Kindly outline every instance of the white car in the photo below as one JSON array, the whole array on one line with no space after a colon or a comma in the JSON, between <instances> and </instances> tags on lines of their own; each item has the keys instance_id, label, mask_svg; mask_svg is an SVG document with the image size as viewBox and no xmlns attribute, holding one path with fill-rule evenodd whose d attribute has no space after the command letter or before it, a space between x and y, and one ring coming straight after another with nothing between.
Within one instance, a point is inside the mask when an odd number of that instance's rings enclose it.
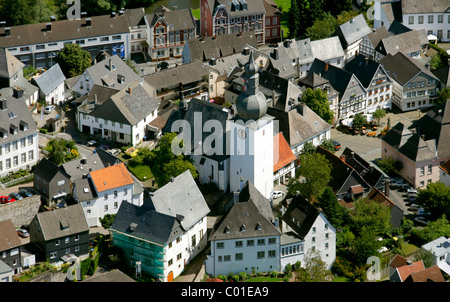
<instances>
[{"instance_id":1,"label":"white car","mask_svg":"<svg viewBox=\"0 0 450 302\"><path fill-rule=\"evenodd\" d=\"M273 198L279 198L283 196L284 194L284 192L280 191L274 191L273 194Z\"/></svg>"},{"instance_id":2,"label":"white car","mask_svg":"<svg viewBox=\"0 0 450 302\"><path fill-rule=\"evenodd\" d=\"M50 105L46 107L45 106L44 113L46 114L50 114L55 108L55 106L54 105Z\"/></svg>"}]
</instances>

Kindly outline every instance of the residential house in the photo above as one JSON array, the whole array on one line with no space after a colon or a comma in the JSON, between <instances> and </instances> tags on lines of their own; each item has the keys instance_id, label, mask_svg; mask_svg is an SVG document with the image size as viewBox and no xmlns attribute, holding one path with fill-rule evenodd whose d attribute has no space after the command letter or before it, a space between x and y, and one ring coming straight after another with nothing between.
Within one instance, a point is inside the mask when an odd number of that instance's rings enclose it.
<instances>
[{"instance_id":1,"label":"residential house","mask_svg":"<svg viewBox=\"0 0 450 302\"><path fill-rule=\"evenodd\" d=\"M96 227L101 226L100 220L106 215L116 215L122 202L126 202L141 206L143 203L142 191L135 200L133 191L135 181L123 163L120 163L115 165L96 170L89 173L86 178L81 179L74 182L73 199L81 205L89 227Z\"/></svg>"},{"instance_id":2,"label":"residential house","mask_svg":"<svg viewBox=\"0 0 450 302\"><path fill-rule=\"evenodd\" d=\"M166 106L166 104L172 100L181 99L183 98L188 99L195 97L207 100L209 99L208 93L209 89L209 72L208 70L201 61L180 65L176 67L162 70L152 74L146 75L143 80L156 89L156 95L162 106Z\"/></svg>"},{"instance_id":3,"label":"residential house","mask_svg":"<svg viewBox=\"0 0 450 302\"><path fill-rule=\"evenodd\" d=\"M6 273L13 269L13 274L17 274L22 271L21 260L21 246L22 244L20 240L16 230L11 220L7 219L8 220L0 221L0 230L1 228L0 237L0 250L1 260L3 264L8 267L3 267L3 273ZM9 267L9 269L6 268Z\"/></svg>"},{"instance_id":4,"label":"residential house","mask_svg":"<svg viewBox=\"0 0 450 302\"><path fill-rule=\"evenodd\" d=\"M371 191L368 193L367 197L368 199L376 202L389 208L390 212L390 222L393 227L394 228L398 228L401 226L403 219L404 211L398 206L388 197L389 193L389 189L388 187L385 193L387 194L383 194L380 190L375 187L373 187Z\"/></svg>"},{"instance_id":5,"label":"residential house","mask_svg":"<svg viewBox=\"0 0 450 302\"><path fill-rule=\"evenodd\" d=\"M437 92L439 91L440 83L439 79L429 70L422 65L418 60L411 58L400 52L398 52L394 55L388 54L379 61L381 63L391 79L393 80L392 91L392 104L396 105L401 111L408 111L422 109L428 109L433 106L434 99L437 97Z\"/></svg>"},{"instance_id":6,"label":"residential house","mask_svg":"<svg viewBox=\"0 0 450 302\"><path fill-rule=\"evenodd\" d=\"M366 113L367 95L365 88L354 74L318 59L315 59L309 71L309 72L323 78L328 81L329 85L339 94L337 107L335 107L334 116L335 116L337 125L339 125L347 119L351 119L358 113Z\"/></svg>"},{"instance_id":7,"label":"residential house","mask_svg":"<svg viewBox=\"0 0 450 302\"><path fill-rule=\"evenodd\" d=\"M5 48L0 48L0 94L3 96L9 96L24 102L29 106L37 102L39 97L39 89L28 81L23 74L23 68L26 66L21 62Z\"/></svg>"},{"instance_id":8,"label":"residential house","mask_svg":"<svg viewBox=\"0 0 450 302\"><path fill-rule=\"evenodd\" d=\"M72 192L72 184L70 180L70 176L68 175L55 164L46 158L42 158L39 162L35 167L33 171L33 187L41 196L44 201L44 204L49 205L54 203L58 203L62 200L64 200L70 197Z\"/></svg>"},{"instance_id":9,"label":"residential house","mask_svg":"<svg viewBox=\"0 0 450 302\"><path fill-rule=\"evenodd\" d=\"M426 0L418 2L410 0L401 0L401 20L405 25L414 30L418 30L425 29L427 35L435 35L439 41L446 42L450 41L450 14L447 9L450 5L450 1L446 0L438 1Z\"/></svg>"},{"instance_id":10,"label":"residential house","mask_svg":"<svg viewBox=\"0 0 450 302\"><path fill-rule=\"evenodd\" d=\"M121 57L126 58L130 57L130 31L128 23L128 17L122 12L118 14L113 12L109 15L87 17L83 15L80 19L66 20L60 20L56 21L53 16L48 22L4 27L0 32L0 47L6 48L23 63L26 65L31 65L37 68L48 68L56 63L55 59L58 52L67 44L78 44L83 49L89 52L93 58L101 51L106 51L111 54L119 53Z\"/></svg>"},{"instance_id":11,"label":"residential house","mask_svg":"<svg viewBox=\"0 0 450 302\"><path fill-rule=\"evenodd\" d=\"M225 57L243 52L246 47L251 46L255 48L257 47L256 37L252 31L244 32L214 36L207 36L190 39L185 43L182 54L182 63L184 64L197 61L207 62L214 59L218 60Z\"/></svg>"},{"instance_id":12,"label":"residential house","mask_svg":"<svg viewBox=\"0 0 450 302\"><path fill-rule=\"evenodd\" d=\"M299 77L300 79L304 78L307 74L311 65L314 61L314 57L310 38L300 40L296 41L299 55L298 62L299 73Z\"/></svg>"},{"instance_id":13,"label":"residential house","mask_svg":"<svg viewBox=\"0 0 450 302\"><path fill-rule=\"evenodd\" d=\"M299 194L287 201L287 206L282 208L281 228L282 232L280 246L281 253L280 257L282 271L288 263L294 265L297 261L301 261L301 266L305 267L307 260L317 256L324 262L327 269L330 270L336 258L336 229L330 224L325 215Z\"/></svg>"},{"instance_id":14,"label":"residential house","mask_svg":"<svg viewBox=\"0 0 450 302\"><path fill-rule=\"evenodd\" d=\"M296 158L300 155L303 149L305 143L309 142L316 146L321 144L326 140L331 138L330 132L331 130L331 125L326 122L321 118L304 103L298 103L300 104L293 109L288 111L282 109L269 107L267 113L275 118L278 123L279 128L278 131L282 134L291 150Z\"/></svg>"},{"instance_id":15,"label":"residential house","mask_svg":"<svg viewBox=\"0 0 450 302\"><path fill-rule=\"evenodd\" d=\"M426 51L429 43L425 30L412 30L406 32L391 36L383 38L378 43L375 48L375 56L379 61L388 54L395 55L398 51L409 57L418 59L422 57Z\"/></svg>"},{"instance_id":16,"label":"residential house","mask_svg":"<svg viewBox=\"0 0 450 302\"><path fill-rule=\"evenodd\" d=\"M94 100L87 98L81 105L77 107L76 117L78 130L84 133L101 136L101 138L125 144L137 145L147 136L146 132L147 124L156 118L159 105L155 89L142 79L133 82L129 84L116 93L110 96L107 100L100 104L96 104L94 94Z\"/></svg>"},{"instance_id":17,"label":"residential house","mask_svg":"<svg viewBox=\"0 0 450 302\"><path fill-rule=\"evenodd\" d=\"M200 7L201 12L200 19L200 36L211 36L232 33L246 32L253 30L258 44L262 44L266 43L265 38L265 34L266 10L262 0L234 0L230 1L226 0L200 0ZM273 15L271 15L271 21L273 21ZM272 13L272 8L269 13Z\"/></svg>"},{"instance_id":18,"label":"residential house","mask_svg":"<svg viewBox=\"0 0 450 302\"><path fill-rule=\"evenodd\" d=\"M440 168L439 172L440 174L439 178L439 182L441 182L448 186L450 186L450 160L448 160L441 164L439 168Z\"/></svg>"},{"instance_id":19,"label":"residential house","mask_svg":"<svg viewBox=\"0 0 450 302\"><path fill-rule=\"evenodd\" d=\"M207 245L207 215L210 211L204 198L196 184L189 170L187 170L156 191L150 194L149 199L141 206L134 205L129 203L122 203L110 229L113 245L122 249L126 260L133 266L139 265L142 271L164 282L169 282L181 274L185 268Z\"/></svg>"},{"instance_id":20,"label":"residential house","mask_svg":"<svg viewBox=\"0 0 450 302\"><path fill-rule=\"evenodd\" d=\"M81 205L76 204L67 206L51 211L39 212L32 221L29 226L30 238L30 242L34 248L38 251L41 261L49 260L51 264L62 260L64 256L71 255L78 257L84 258L88 257L89 251L89 228Z\"/></svg>"},{"instance_id":21,"label":"residential house","mask_svg":"<svg viewBox=\"0 0 450 302\"><path fill-rule=\"evenodd\" d=\"M37 161L39 157L38 142L38 130L35 122L25 102L19 101L13 97L0 97L0 177L21 169L30 169Z\"/></svg>"},{"instance_id":22,"label":"residential house","mask_svg":"<svg viewBox=\"0 0 450 302\"><path fill-rule=\"evenodd\" d=\"M361 14L339 26L333 35L339 37L340 40L345 53L345 62L349 62L358 54L359 50L359 46L362 40L367 34L371 33L371 30L366 21L363 14Z\"/></svg>"},{"instance_id":23,"label":"residential house","mask_svg":"<svg viewBox=\"0 0 450 302\"><path fill-rule=\"evenodd\" d=\"M285 184L291 178L295 178L295 163L296 157L292 151L284 136L282 132L278 132L274 137L274 166L273 170L274 174L274 185Z\"/></svg>"},{"instance_id":24,"label":"residential house","mask_svg":"<svg viewBox=\"0 0 450 302\"><path fill-rule=\"evenodd\" d=\"M151 14L147 14L144 18L147 25L148 37L147 35L148 50L148 54L151 60L164 60L170 58L180 58L185 44L189 39L194 39L196 32L196 25L190 8L171 10L161 5L160 7L154 10Z\"/></svg>"},{"instance_id":25,"label":"residential house","mask_svg":"<svg viewBox=\"0 0 450 302\"><path fill-rule=\"evenodd\" d=\"M402 5L401 0L394 0L390 1L380 0L375 0L374 7L374 28L376 29L384 25L388 30L395 21L402 22Z\"/></svg>"},{"instance_id":26,"label":"residential house","mask_svg":"<svg viewBox=\"0 0 450 302\"><path fill-rule=\"evenodd\" d=\"M409 276L409 277L405 279L405 282L446 282L441 270L437 265L433 266L418 272L412 272Z\"/></svg>"},{"instance_id":27,"label":"residential house","mask_svg":"<svg viewBox=\"0 0 450 302\"><path fill-rule=\"evenodd\" d=\"M313 57L323 61L331 65L341 68L343 68L345 63L345 58L346 54L340 40L337 36L327 38L313 41L311 41L311 45L312 53Z\"/></svg>"},{"instance_id":28,"label":"residential house","mask_svg":"<svg viewBox=\"0 0 450 302\"><path fill-rule=\"evenodd\" d=\"M126 87L135 81L140 79L140 76L134 72L132 68L127 65L117 54L98 62L87 68L72 87L72 91L73 91L80 95L84 95L90 91L94 85L102 86L120 90Z\"/></svg>"},{"instance_id":29,"label":"residential house","mask_svg":"<svg viewBox=\"0 0 450 302\"><path fill-rule=\"evenodd\" d=\"M45 100L45 104L57 105L61 105L66 102L65 95L65 81L66 79L59 65L60 64L55 64L45 72L38 76L33 78L32 81L39 89L39 98Z\"/></svg>"},{"instance_id":30,"label":"residential house","mask_svg":"<svg viewBox=\"0 0 450 302\"><path fill-rule=\"evenodd\" d=\"M147 35L147 26L145 20L145 10L144 6L139 8L130 8L123 11L119 11L119 14L123 13L127 19L130 33L130 54L148 54Z\"/></svg>"},{"instance_id":31,"label":"residential house","mask_svg":"<svg viewBox=\"0 0 450 302\"><path fill-rule=\"evenodd\" d=\"M281 28L281 16L282 14L274 0L262 0L265 10L265 43L278 43L282 38L284 34Z\"/></svg>"},{"instance_id":32,"label":"residential house","mask_svg":"<svg viewBox=\"0 0 450 302\"><path fill-rule=\"evenodd\" d=\"M431 253L434 259L433 260L434 265L438 266L441 270L448 274L450 273L450 240L443 236L434 240L423 245L421 248Z\"/></svg>"},{"instance_id":33,"label":"residential house","mask_svg":"<svg viewBox=\"0 0 450 302\"><path fill-rule=\"evenodd\" d=\"M413 262L409 260L407 260L405 265L397 266L394 271L390 276L390 281L393 282L404 282L411 274L419 272L425 270L424 264L422 260L417 261Z\"/></svg>"},{"instance_id":34,"label":"residential house","mask_svg":"<svg viewBox=\"0 0 450 302\"><path fill-rule=\"evenodd\" d=\"M0 282L13 282L14 270L1 260L0 261Z\"/></svg>"},{"instance_id":35,"label":"residential house","mask_svg":"<svg viewBox=\"0 0 450 302\"><path fill-rule=\"evenodd\" d=\"M376 52L376 48L379 44L382 39L391 37L390 36L390 34L385 26L381 26L381 27L375 29L370 33L365 36L364 37L360 44L359 50L359 54L367 57L372 60L377 61L380 59L379 55L380 54Z\"/></svg>"},{"instance_id":36,"label":"residential house","mask_svg":"<svg viewBox=\"0 0 450 302\"><path fill-rule=\"evenodd\" d=\"M449 121L450 106L447 102L430 110L425 115L415 122L408 128L400 122L395 125L382 139L382 151L381 158L392 157L396 160L403 162L403 168L400 172L401 176L414 187L419 188L425 188L428 183L439 181L440 173L440 166L450 159L450 157L448 141Z\"/></svg>"},{"instance_id":37,"label":"residential house","mask_svg":"<svg viewBox=\"0 0 450 302\"><path fill-rule=\"evenodd\" d=\"M345 66L345 70L346 70L354 74L366 90L366 98L367 102L366 107L365 114L370 114L374 112L378 109L390 110L391 108L392 87L393 83L389 75L381 64L360 54Z\"/></svg>"},{"instance_id":38,"label":"residential house","mask_svg":"<svg viewBox=\"0 0 450 302\"><path fill-rule=\"evenodd\" d=\"M226 207L227 211L215 224L208 239L210 243L210 246L205 263L205 269L206 273L212 276L225 275L232 273L246 272L248 274L255 272L283 271L280 265L280 240L281 232L278 226L278 221L273 214L269 200L264 197L251 183L247 181L242 183L240 189L234 193Z\"/></svg>"},{"instance_id":39,"label":"residential house","mask_svg":"<svg viewBox=\"0 0 450 302\"><path fill-rule=\"evenodd\" d=\"M286 79L290 81L294 81L300 77L299 53L296 41L295 40L287 39L282 42L279 42L275 48L269 48L259 51L266 55L269 59L267 66L264 69L282 78Z\"/></svg>"}]
</instances>

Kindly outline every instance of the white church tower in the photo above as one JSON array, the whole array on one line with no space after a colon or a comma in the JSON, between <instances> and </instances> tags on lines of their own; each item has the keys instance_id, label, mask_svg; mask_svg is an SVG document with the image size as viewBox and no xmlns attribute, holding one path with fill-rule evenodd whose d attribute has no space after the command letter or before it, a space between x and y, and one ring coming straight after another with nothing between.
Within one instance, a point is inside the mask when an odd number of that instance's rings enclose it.
<instances>
[{"instance_id":1,"label":"white church tower","mask_svg":"<svg viewBox=\"0 0 450 302\"><path fill-rule=\"evenodd\" d=\"M245 84L243 91L236 99L236 106L237 114L234 118L229 120L230 138L229 150L230 158L230 190L231 192L240 190L243 183L249 181L267 198L272 200L273 185L274 127L273 117L266 114L268 106L267 100L263 93L259 91L259 79L258 66L254 59L253 54L251 52L249 60L245 66L245 71L243 76Z\"/></svg>"}]
</instances>

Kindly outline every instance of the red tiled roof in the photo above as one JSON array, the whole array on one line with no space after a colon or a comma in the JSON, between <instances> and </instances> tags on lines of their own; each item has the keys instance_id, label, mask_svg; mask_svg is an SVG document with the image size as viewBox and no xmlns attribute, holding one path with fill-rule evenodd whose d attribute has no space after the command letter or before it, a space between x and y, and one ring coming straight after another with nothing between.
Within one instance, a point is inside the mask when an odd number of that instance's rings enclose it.
<instances>
[{"instance_id":1,"label":"red tiled roof","mask_svg":"<svg viewBox=\"0 0 450 302\"><path fill-rule=\"evenodd\" d=\"M419 272L425 269L422 259L418 261L411 263L413 264L408 264L397 268L398 273L401 280L403 281L407 278L413 273L415 272Z\"/></svg>"},{"instance_id":2,"label":"red tiled roof","mask_svg":"<svg viewBox=\"0 0 450 302\"><path fill-rule=\"evenodd\" d=\"M356 186L351 186L351 190L353 194L359 194L364 192L364 190L362 186L360 185L354 185Z\"/></svg>"},{"instance_id":3,"label":"red tiled roof","mask_svg":"<svg viewBox=\"0 0 450 302\"><path fill-rule=\"evenodd\" d=\"M436 282L445 282L445 280L439 267L437 265L418 272L415 272L411 273L410 277L411 281L416 282L427 282L431 281Z\"/></svg>"},{"instance_id":4,"label":"red tiled roof","mask_svg":"<svg viewBox=\"0 0 450 302\"><path fill-rule=\"evenodd\" d=\"M393 259L390 264L390 268L391 267L395 268L403 266L407 264L407 259L402 256L397 254Z\"/></svg>"},{"instance_id":5,"label":"red tiled roof","mask_svg":"<svg viewBox=\"0 0 450 302\"><path fill-rule=\"evenodd\" d=\"M447 161L439 167L442 169L442 170L448 174L450 174L450 160Z\"/></svg>"},{"instance_id":6,"label":"red tiled roof","mask_svg":"<svg viewBox=\"0 0 450 302\"><path fill-rule=\"evenodd\" d=\"M296 158L286 140L281 132L274 136L274 141L273 145L274 151L274 166L273 171L275 172L279 170L281 168L289 164L296 159Z\"/></svg>"}]
</instances>

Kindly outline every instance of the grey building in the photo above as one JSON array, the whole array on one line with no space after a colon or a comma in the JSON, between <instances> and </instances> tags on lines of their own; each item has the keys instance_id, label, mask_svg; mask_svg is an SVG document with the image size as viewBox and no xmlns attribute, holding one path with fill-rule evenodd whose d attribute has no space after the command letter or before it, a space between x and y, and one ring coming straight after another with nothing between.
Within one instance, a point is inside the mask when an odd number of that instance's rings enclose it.
<instances>
[{"instance_id":1,"label":"grey building","mask_svg":"<svg viewBox=\"0 0 450 302\"><path fill-rule=\"evenodd\" d=\"M9 219L0 222L0 251L1 261L12 270L14 270L15 275L21 271L21 242L12 221ZM5 267L1 267L5 272L8 271Z\"/></svg>"},{"instance_id":2,"label":"grey building","mask_svg":"<svg viewBox=\"0 0 450 302\"><path fill-rule=\"evenodd\" d=\"M38 258L43 261L48 260L51 262L61 261L62 257L69 255L74 255L80 257L84 257L88 255L89 251L89 228L81 204L67 206L51 211L41 212L37 214L30 224L29 228L30 234L30 242L37 253Z\"/></svg>"},{"instance_id":3,"label":"grey building","mask_svg":"<svg viewBox=\"0 0 450 302\"><path fill-rule=\"evenodd\" d=\"M70 176L58 167L57 165L45 158L43 158L36 166L34 169L34 180L33 185L34 189L38 191L42 198L45 204L48 205L59 202L70 197L72 192L71 193L71 188L72 184L70 180Z\"/></svg>"}]
</instances>

